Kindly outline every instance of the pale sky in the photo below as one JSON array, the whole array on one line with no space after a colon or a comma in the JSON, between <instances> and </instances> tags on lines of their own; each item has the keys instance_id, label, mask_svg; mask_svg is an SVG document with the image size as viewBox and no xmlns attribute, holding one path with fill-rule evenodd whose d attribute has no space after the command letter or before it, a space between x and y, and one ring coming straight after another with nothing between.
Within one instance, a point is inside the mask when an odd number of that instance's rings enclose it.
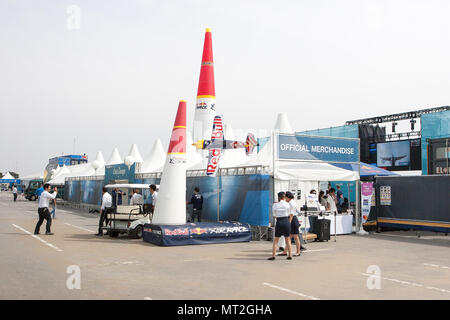
<instances>
[{"instance_id":1,"label":"pale sky","mask_svg":"<svg viewBox=\"0 0 450 320\"><path fill-rule=\"evenodd\" d=\"M118 147L122 157L127 155L132 143L137 143L143 157L149 153L156 138L160 138L167 148L179 98L188 101L188 126L192 126L205 28L212 28L217 110L234 129L272 129L279 111L287 114L295 131L342 125L348 120L441 106L450 104L450 1L410 0L376 1L261 1L228 1L72 0L0 0L0 106L1 110L0 171L16 170L25 175L43 170L50 157L72 153L75 138L75 153L87 153L92 162L98 150L108 159L114 147ZM73 20L67 10L71 4L81 9L79 29L71 29Z\"/></svg>"}]
</instances>

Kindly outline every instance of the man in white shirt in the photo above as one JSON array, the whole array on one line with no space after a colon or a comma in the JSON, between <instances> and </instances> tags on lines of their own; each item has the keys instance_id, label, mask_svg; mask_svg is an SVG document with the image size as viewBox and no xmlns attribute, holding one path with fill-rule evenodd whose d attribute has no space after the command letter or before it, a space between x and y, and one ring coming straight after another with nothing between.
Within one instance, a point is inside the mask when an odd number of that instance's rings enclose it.
<instances>
[{"instance_id":1,"label":"man in white shirt","mask_svg":"<svg viewBox=\"0 0 450 320\"><path fill-rule=\"evenodd\" d=\"M335 189L334 188L330 188L327 198L327 203L328 211L329 209L334 216L337 212L336 199L335 193Z\"/></svg>"},{"instance_id":2,"label":"man in white shirt","mask_svg":"<svg viewBox=\"0 0 450 320\"><path fill-rule=\"evenodd\" d=\"M107 224L107 215L109 211L112 206L112 196L107 192L107 188L103 187L102 191L103 191L102 201L100 213L99 227L98 232L95 236L103 236L103 231L102 229L105 219Z\"/></svg>"},{"instance_id":3,"label":"man in white shirt","mask_svg":"<svg viewBox=\"0 0 450 320\"><path fill-rule=\"evenodd\" d=\"M134 205L143 204L143 198L141 194L140 194L138 189L136 189L133 194L131 198L130 205Z\"/></svg>"},{"instance_id":4,"label":"man in white shirt","mask_svg":"<svg viewBox=\"0 0 450 320\"><path fill-rule=\"evenodd\" d=\"M156 186L155 184L151 184L150 187L150 191L152 198L152 207L151 211L153 214L154 210L157 200L158 193L156 191Z\"/></svg>"},{"instance_id":5,"label":"man in white shirt","mask_svg":"<svg viewBox=\"0 0 450 320\"><path fill-rule=\"evenodd\" d=\"M13 200L15 203L17 199L17 188L14 184L12 191L14 199Z\"/></svg>"},{"instance_id":6,"label":"man in white shirt","mask_svg":"<svg viewBox=\"0 0 450 320\"><path fill-rule=\"evenodd\" d=\"M39 234L40 228L45 218L46 222L46 235L54 235L50 230L51 224L52 219L48 208L49 206L49 201L55 199L57 195L57 188L55 187L53 193L49 194L50 188L50 184L44 184L44 190L41 194L39 198L38 210L39 218L37 225L36 225L34 234Z\"/></svg>"}]
</instances>

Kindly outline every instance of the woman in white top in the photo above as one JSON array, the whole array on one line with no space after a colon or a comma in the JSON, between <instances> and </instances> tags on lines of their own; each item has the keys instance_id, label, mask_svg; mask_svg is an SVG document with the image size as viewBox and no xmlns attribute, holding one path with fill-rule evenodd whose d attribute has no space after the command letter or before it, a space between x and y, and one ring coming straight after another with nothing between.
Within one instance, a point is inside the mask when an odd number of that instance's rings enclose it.
<instances>
[{"instance_id":1,"label":"woman in white top","mask_svg":"<svg viewBox=\"0 0 450 320\"><path fill-rule=\"evenodd\" d=\"M293 216L290 211L290 206L285 200L285 192L278 192L278 198L279 202L274 203L272 209L273 215L276 219L275 232L273 243L272 256L267 260L274 260L275 258L278 241L281 236L288 238L290 234L291 228L291 222ZM286 245L288 253L287 259L290 260L292 259L291 252L291 245L290 241L286 241Z\"/></svg>"},{"instance_id":2,"label":"woman in white top","mask_svg":"<svg viewBox=\"0 0 450 320\"><path fill-rule=\"evenodd\" d=\"M301 244L299 236L299 231L300 225L297 216L297 210L294 199L294 195L289 191L285 192L286 198L286 202L289 204L290 208L290 214L292 215L290 227L290 236L287 238L285 238L286 244L287 242L291 243L291 238L294 238L296 246L296 252L293 256L295 257L300 256ZM286 256L287 254L286 249L278 256Z\"/></svg>"}]
</instances>

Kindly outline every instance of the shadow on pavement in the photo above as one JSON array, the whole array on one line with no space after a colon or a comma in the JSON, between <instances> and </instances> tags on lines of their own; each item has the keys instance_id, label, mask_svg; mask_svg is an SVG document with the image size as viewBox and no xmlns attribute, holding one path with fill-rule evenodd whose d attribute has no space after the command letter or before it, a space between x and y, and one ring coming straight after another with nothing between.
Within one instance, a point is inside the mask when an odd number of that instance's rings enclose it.
<instances>
[{"instance_id":1,"label":"shadow on pavement","mask_svg":"<svg viewBox=\"0 0 450 320\"><path fill-rule=\"evenodd\" d=\"M431 232L420 232L421 236L422 237L418 238L415 231L400 231L396 232L392 232L370 233L367 237L371 239L380 239L387 240L395 242L401 242L414 244L440 246L450 248L450 237L443 234ZM434 238L428 238L432 236Z\"/></svg>"}]
</instances>

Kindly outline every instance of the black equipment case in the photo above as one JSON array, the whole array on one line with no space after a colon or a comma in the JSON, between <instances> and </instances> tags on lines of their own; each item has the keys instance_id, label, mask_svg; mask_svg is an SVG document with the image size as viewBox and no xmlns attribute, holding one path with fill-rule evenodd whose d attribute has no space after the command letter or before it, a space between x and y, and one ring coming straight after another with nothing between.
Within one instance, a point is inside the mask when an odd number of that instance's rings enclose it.
<instances>
[{"instance_id":1,"label":"black equipment case","mask_svg":"<svg viewBox=\"0 0 450 320\"><path fill-rule=\"evenodd\" d=\"M314 232L315 232L317 236L316 241L326 241L330 240L330 227L331 221L327 219L316 219L314 222Z\"/></svg>"}]
</instances>

